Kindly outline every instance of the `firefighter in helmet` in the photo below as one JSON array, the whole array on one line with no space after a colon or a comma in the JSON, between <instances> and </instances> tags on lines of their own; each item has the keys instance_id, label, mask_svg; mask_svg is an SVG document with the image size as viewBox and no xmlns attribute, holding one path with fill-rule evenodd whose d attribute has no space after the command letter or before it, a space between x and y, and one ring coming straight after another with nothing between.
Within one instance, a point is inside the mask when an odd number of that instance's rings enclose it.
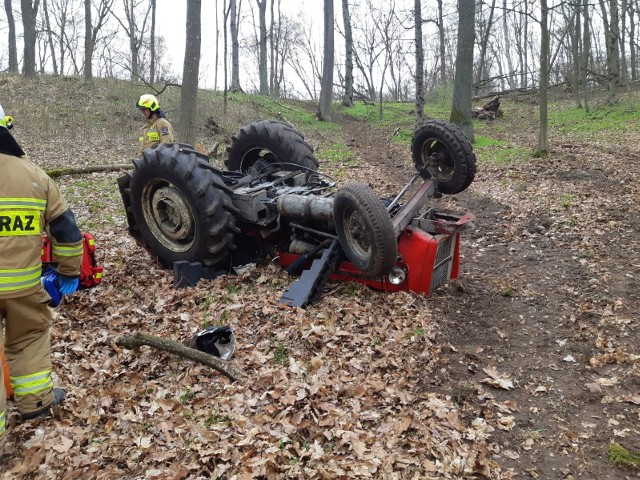
<instances>
[{"instance_id":1,"label":"firefighter in helmet","mask_svg":"<svg viewBox=\"0 0 640 480\"><path fill-rule=\"evenodd\" d=\"M77 289L83 250L81 233L76 224L75 217L54 181L41 169L25 157L24 152L8 130L4 111L0 105L0 167L2 171L0 178L0 344L4 344L5 354L15 401L22 420L33 418L47 413L51 406L59 404L64 399L66 391L53 385L49 327L52 317L48 304L50 298L41 284L41 249L45 230L51 242L54 260L57 264L58 288L62 294L69 295ZM4 436L6 427L6 395L3 369L0 368L0 440Z\"/></svg>"},{"instance_id":2,"label":"firefighter in helmet","mask_svg":"<svg viewBox=\"0 0 640 480\"><path fill-rule=\"evenodd\" d=\"M154 95L149 94L145 94L139 97L136 106L140 110L147 121L146 125L142 128L139 140L138 155L148 148L154 148L161 143L172 143L174 140L173 127L166 118L164 113L160 108L158 100Z\"/></svg>"}]
</instances>

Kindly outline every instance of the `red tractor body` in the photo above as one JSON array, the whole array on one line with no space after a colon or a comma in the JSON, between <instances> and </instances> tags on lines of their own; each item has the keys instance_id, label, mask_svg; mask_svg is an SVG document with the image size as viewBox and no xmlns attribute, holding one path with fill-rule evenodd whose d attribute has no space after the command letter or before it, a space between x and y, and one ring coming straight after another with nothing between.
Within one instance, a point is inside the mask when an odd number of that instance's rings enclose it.
<instances>
[{"instance_id":1,"label":"red tractor body","mask_svg":"<svg viewBox=\"0 0 640 480\"><path fill-rule=\"evenodd\" d=\"M409 291L428 295L450 280L458 279L460 272L460 254L461 232L473 223L474 216L468 213L448 212L441 211L438 223L442 231L426 231L416 225L409 225L403 230L398 239L398 260L392 271L395 275L383 275L369 278L350 262L346 260L341 261L329 276L331 280L353 281L376 289L390 292ZM280 251L278 256L281 266L286 268L299 259L300 255Z\"/></svg>"}]
</instances>

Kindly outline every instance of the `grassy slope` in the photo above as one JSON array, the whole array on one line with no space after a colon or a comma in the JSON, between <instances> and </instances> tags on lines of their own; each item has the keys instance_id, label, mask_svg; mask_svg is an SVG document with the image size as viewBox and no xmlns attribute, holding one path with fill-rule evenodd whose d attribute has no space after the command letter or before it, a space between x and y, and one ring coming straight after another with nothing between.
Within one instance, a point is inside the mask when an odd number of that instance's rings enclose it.
<instances>
[{"instance_id":1,"label":"grassy slope","mask_svg":"<svg viewBox=\"0 0 640 480\"><path fill-rule=\"evenodd\" d=\"M85 87L81 78L40 77L27 83L21 76L0 75L3 93L0 100L6 112L14 116L17 128L14 132L30 155L47 168L69 163L86 164L103 164L120 163L134 155L139 129L142 125L141 116L135 108L135 101L140 94L149 92L145 87L124 81L97 79L94 87ZM303 132L317 149L320 160L329 160L344 149L337 125L315 121L315 102L290 102L240 94L229 94L225 116L222 93L202 90L199 94L197 118L197 141L210 151L247 123L261 118L281 118L292 123ZM612 107L605 106L597 97L591 101L591 111L573 107L572 102L562 97L549 104L549 137L560 140L568 135L575 139L588 139L593 132L621 133L620 125L625 125L625 133L638 131L638 101L634 92L623 92L620 103ZM537 141L538 110L533 95L501 99L504 109L520 114L517 123L519 138L525 133L530 140L526 145L518 145L511 142L510 124L499 125L475 122L477 138L475 148L484 160L526 159ZM409 143L413 124L413 105L409 103L385 103L383 117L379 119L379 107L359 103L347 110L336 104L336 110L360 118L390 133L398 129L394 141ZM426 116L447 119L449 106L448 91L444 90L427 96ZM170 121L179 126L179 89L170 86L160 96L160 102ZM214 131L206 126L211 118L220 127ZM61 154L60 144L73 145L71 150ZM217 154L223 158L224 152L218 147Z\"/></svg>"},{"instance_id":2,"label":"grassy slope","mask_svg":"<svg viewBox=\"0 0 640 480\"><path fill-rule=\"evenodd\" d=\"M0 78L2 93L0 100L6 113L15 117L14 134L30 157L45 169L74 166L123 164L134 158L139 130L143 123L134 103L139 95L148 91L146 87L125 81L97 79L94 87L85 87L81 78L40 77L26 82L22 77L3 74ZM295 101L291 102L241 94L229 94L226 116L222 94L210 91L200 91L197 118L197 142L210 152L216 152L211 161L222 168L228 139L244 125L261 118L275 118L289 121L305 134L306 139L312 144L324 170L339 178L348 178L351 172L341 170L341 166L361 162L347 143L340 127L333 123L318 122L315 117L316 106L314 102ZM553 99L549 107L549 134L551 143L559 144L568 138L578 141L596 141L601 134L608 137L636 135L640 128L639 106L635 92L624 92L620 103L611 108L594 96L590 112L574 107L571 101L563 97ZM479 162L511 163L531 160L537 143L538 109L534 95L501 99L503 108L517 117L491 123L475 122L476 142L474 146ZM363 120L389 137L395 131L394 142L409 146L414 122L412 103L385 103L382 120L377 105L357 104L348 110L336 104L335 111ZM84 228L93 228L97 225L94 214L106 203L119 203L119 196L112 183L115 176L96 176L92 178L69 178L59 180L72 198L78 195L81 210L79 215ZM444 89L428 95L425 110L426 116L447 119L450 93ZM175 126L179 126L179 89L169 86L159 98L163 109ZM121 223L109 213L104 220L110 225ZM207 127L212 119L219 127L215 131ZM473 107L483 104L481 99Z\"/></svg>"}]
</instances>

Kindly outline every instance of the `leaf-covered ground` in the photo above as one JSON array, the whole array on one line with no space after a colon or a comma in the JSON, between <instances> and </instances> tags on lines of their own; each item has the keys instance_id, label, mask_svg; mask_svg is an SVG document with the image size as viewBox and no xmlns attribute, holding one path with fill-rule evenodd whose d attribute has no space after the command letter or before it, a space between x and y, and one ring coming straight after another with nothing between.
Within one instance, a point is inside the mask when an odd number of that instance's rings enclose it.
<instances>
[{"instance_id":1,"label":"leaf-covered ground","mask_svg":"<svg viewBox=\"0 0 640 480\"><path fill-rule=\"evenodd\" d=\"M59 385L68 389L68 397L51 418L22 423L11 404L0 479L39 479L372 478L391 479L466 478L615 479L638 478L638 471L618 469L610 464L606 452L611 441L640 451L640 399L638 311L640 280L638 124L599 138L567 138L552 135L550 157L509 165L497 165L480 159L477 180L462 194L433 202L475 213L478 224L463 236L461 280L428 297L407 293L389 294L346 283L329 282L320 302L303 310L281 306L277 301L292 280L273 262L265 262L247 273L200 282L195 288L175 290L172 277L128 236L113 172L58 179L84 229L94 234L106 277L100 287L75 294L58 309L52 328L53 360ZM413 175L408 148L387 144L391 132L378 132L349 118L336 117L353 152L354 165L322 165L342 181L365 181L383 196L396 192ZM139 331L182 342L206 325L229 324L237 334L238 348L230 363L245 375L238 383L209 368L145 346L134 352L115 345L119 336ZM132 133L125 130L89 155L77 153L75 134L43 139L47 132L21 126L17 115L14 133L35 161L44 166L119 163L133 155ZM533 148L535 109L516 105L489 127L513 146ZM305 131L318 150L324 148L321 137ZM22 105L13 97L14 111Z\"/></svg>"}]
</instances>

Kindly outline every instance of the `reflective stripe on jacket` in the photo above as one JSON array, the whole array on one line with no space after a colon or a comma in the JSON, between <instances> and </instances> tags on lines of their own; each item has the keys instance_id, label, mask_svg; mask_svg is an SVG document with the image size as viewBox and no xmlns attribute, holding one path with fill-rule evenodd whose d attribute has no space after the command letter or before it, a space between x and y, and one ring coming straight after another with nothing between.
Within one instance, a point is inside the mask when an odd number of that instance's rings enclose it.
<instances>
[{"instance_id":1,"label":"reflective stripe on jacket","mask_svg":"<svg viewBox=\"0 0 640 480\"><path fill-rule=\"evenodd\" d=\"M40 289L42 234L57 217L63 218L68 209L67 203L56 184L44 171L27 159L0 153L0 167L2 171L0 178L0 298L14 298L28 295ZM63 231L71 233L68 238L80 240L66 243L58 241L55 236L49 235L60 274L71 276L78 275L82 257L82 239L74 220L64 223Z\"/></svg>"},{"instance_id":2,"label":"reflective stripe on jacket","mask_svg":"<svg viewBox=\"0 0 640 480\"><path fill-rule=\"evenodd\" d=\"M169 121L164 118L158 118L148 121L146 125L142 128L139 139L139 146L138 153L140 154L147 148L152 148L161 143L170 143L174 142L174 135L172 126Z\"/></svg>"}]
</instances>

